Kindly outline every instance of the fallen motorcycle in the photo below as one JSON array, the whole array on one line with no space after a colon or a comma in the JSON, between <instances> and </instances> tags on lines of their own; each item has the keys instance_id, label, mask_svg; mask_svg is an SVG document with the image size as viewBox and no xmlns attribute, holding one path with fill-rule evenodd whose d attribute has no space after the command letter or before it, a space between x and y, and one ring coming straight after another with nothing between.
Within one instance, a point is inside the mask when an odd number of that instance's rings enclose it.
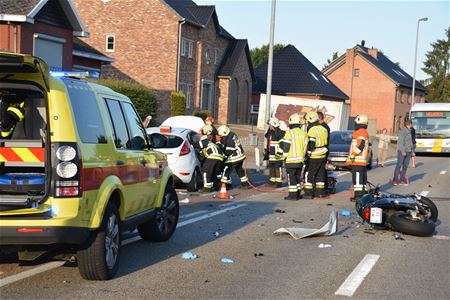
<instances>
[{"instance_id":1,"label":"fallen motorcycle","mask_svg":"<svg viewBox=\"0 0 450 300\"><path fill-rule=\"evenodd\" d=\"M380 191L380 187L369 183L370 188L368 193L360 198L356 203L356 210L359 215L365 221L377 228L388 228L406 234L417 236L429 236L433 234L435 230L435 223L438 217L438 210L433 201L426 197L416 194L401 195Z\"/></svg>"}]
</instances>

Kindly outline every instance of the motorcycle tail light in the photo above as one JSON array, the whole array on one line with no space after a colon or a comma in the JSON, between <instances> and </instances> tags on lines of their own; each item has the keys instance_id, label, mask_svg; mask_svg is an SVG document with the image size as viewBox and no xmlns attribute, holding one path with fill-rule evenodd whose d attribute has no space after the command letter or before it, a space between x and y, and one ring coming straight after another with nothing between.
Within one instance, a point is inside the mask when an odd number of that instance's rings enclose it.
<instances>
[{"instance_id":1,"label":"motorcycle tail light","mask_svg":"<svg viewBox=\"0 0 450 300\"><path fill-rule=\"evenodd\" d=\"M363 218L368 221L370 220L370 208L365 208L363 212Z\"/></svg>"}]
</instances>

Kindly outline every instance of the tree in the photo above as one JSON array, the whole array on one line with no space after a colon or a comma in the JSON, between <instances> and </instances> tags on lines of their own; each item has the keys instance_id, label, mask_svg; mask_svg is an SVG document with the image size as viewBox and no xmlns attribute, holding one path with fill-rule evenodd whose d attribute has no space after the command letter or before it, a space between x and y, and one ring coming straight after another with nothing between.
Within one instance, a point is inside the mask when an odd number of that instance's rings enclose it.
<instances>
[{"instance_id":1,"label":"tree","mask_svg":"<svg viewBox=\"0 0 450 300\"><path fill-rule=\"evenodd\" d=\"M257 68L268 61L269 51L269 45L267 44L260 47L253 48L250 52L252 60L253 66L255 69ZM286 46L282 44L275 44L273 48L273 53L274 55Z\"/></svg>"},{"instance_id":2,"label":"tree","mask_svg":"<svg viewBox=\"0 0 450 300\"><path fill-rule=\"evenodd\" d=\"M445 30L446 34L446 38L438 40L430 45L434 48L426 54L426 59L424 63L423 71L430 76L430 82L428 86L428 94L426 98L426 102L450 102L450 76L449 72L450 48L450 27Z\"/></svg>"},{"instance_id":3,"label":"tree","mask_svg":"<svg viewBox=\"0 0 450 300\"><path fill-rule=\"evenodd\" d=\"M322 70L324 70L335 60L339 57L338 52L333 52L332 57L331 59L327 59L327 63L323 66Z\"/></svg>"}]
</instances>

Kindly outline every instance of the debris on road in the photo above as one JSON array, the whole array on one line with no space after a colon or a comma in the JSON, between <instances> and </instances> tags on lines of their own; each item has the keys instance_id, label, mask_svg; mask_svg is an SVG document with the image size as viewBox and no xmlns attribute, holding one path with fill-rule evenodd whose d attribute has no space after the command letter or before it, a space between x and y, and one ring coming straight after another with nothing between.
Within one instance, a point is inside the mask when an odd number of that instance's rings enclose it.
<instances>
[{"instance_id":1,"label":"debris on road","mask_svg":"<svg viewBox=\"0 0 450 300\"><path fill-rule=\"evenodd\" d=\"M254 257L263 256L265 255L262 253L254 253Z\"/></svg>"},{"instance_id":2,"label":"debris on road","mask_svg":"<svg viewBox=\"0 0 450 300\"><path fill-rule=\"evenodd\" d=\"M395 241L396 240L406 240L399 234L394 234Z\"/></svg>"},{"instance_id":3,"label":"debris on road","mask_svg":"<svg viewBox=\"0 0 450 300\"><path fill-rule=\"evenodd\" d=\"M182 259L187 260L194 260L198 258L199 258L199 256L195 254L194 254L191 252L186 252L182 254Z\"/></svg>"},{"instance_id":4,"label":"debris on road","mask_svg":"<svg viewBox=\"0 0 450 300\"><path fill-rule=\"evenodd\" d=\"M218 233L217 231L212 234L216 237L220 236L219 235L219 231Z\"/></svg>"},{"instance_id":5,"label":"debris on road","mask_svg":"<svg viewBox=\"0 0 450 300\"><path fill-rule=\"evenodd\" d=\"M299 220L292 219L292 222L297 223L303 223L303 221Z\"/></svg>"},{"instance_id":6,"label":"debris on road","mask_svg":"<svg viewBox=\"0 0 450 300\"><path fill-rule=\"evenodd\" d=\"M185 203L186 204L190 202L189 198L186 198L182 200L179 200L179 203Z\"/></svg>"},{"instance_id":7,"label":"debris on road","mask_svg":"<svg viewBox=\"0 0 450 300\"><path fill-rule=\"evenodd\" d=\"M277 209L274 211L277 213L286 213L286 211L285 210Z\"/></svg>"},{"instance_id":8,"label":"debris on road","mask_svg":"<svg viewBox=\"0 0 450 300\"><path fill-rule=\"evenodd\" d=\"M332 205L334 204L330 203L325 204L328 206L334 206Z\"/></svg>"},{"instance_id":9,"label":"debris on road","mask_svg":"<svg viewBox=\"0 0 450 300\"><path fill-rule=\"evenodd\" d=\"M352 215L352 212L348 210L341 210L341 216L348 217Z\"/></svg>"},{"instance_id":10,"label":"debris on road","mask_svg":"<svg viewBox=\"0 0 450 300\"><path fill-rule=\"evenodd\" d=\"M337 214L335 211L331 211L328 222L322 228L318 229L314 229L294 227L284 228L280 228L273 232L274 235L278 235L287 234L291 235L295 239L300 239L312 236L323 235L330 236L337 232Z\"/></svg>"},{"instance_id":11,"label":"debris on road","mask_svg":"<svg viewBox=\"0 0 450 300\"><path fill-rule=\"evenodd\" d=\"M318 248L330 248L333 246L330 244L324 244L322 243L318 245Z\"/></svg>"},{"instance_id":12,"label":"debris on road","mask_svg":"<svg viewBox=\"0 0 450 300\"><path fill-rule=\"evenodd\" d=\"M234 260L233 260L229 258L223 258L220 260L224 263L234 263Z\"/></svg>"},{"instance_id":13,"label":"debris on road","mask_svg":"<svg viewBox=\"0 0 450 300\"><path fill-rule=\"evenodd\" d=\"M373 235L376 233L368 229L367 229L363 231L364 233Z\"/></svg>"}]
</instances>

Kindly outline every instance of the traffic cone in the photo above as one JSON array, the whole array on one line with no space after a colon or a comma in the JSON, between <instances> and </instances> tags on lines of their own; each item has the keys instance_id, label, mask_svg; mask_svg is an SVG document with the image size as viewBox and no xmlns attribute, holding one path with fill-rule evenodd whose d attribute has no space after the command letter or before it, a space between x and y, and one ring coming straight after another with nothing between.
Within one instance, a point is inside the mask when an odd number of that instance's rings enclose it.
<instances>
[{"instance_id":1,"label":"traffic cone","mask_svg":"<svg viewBox=\"0 0 450 300\"><path fill-rule=\"evenodd\" d=\"M222 199L228 199L230 198L227 191L226 187L226 183L223 183L222 181L220 190L217 196L217 198Z\"/></svg>"}]
</instances>

